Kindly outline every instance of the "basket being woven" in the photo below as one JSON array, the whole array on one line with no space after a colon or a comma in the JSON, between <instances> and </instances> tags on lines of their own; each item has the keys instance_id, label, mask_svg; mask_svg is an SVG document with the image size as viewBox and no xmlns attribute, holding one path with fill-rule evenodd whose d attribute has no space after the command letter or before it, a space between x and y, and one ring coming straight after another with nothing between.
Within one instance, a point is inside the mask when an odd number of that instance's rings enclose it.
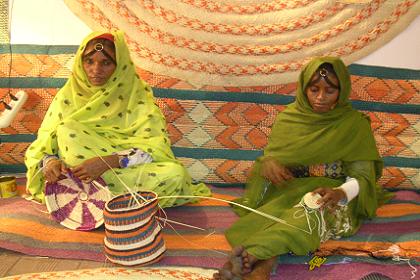
<instances>
[{"instance_id":1,"label":"basket being woven","mask_svg":"<svg viewBox=\"0 0 420 280\"><path fill-rule=\"evenodd\" d=\"M104 241L105 253L106 257L113 263L129 266L136 265L145 265L157 262L162 258L166 249L162 234L161 228L155 216L158 210L158 203L157 194L152 192L138 192L137 194L142 196L145 200L138 198L140 205L134 201L131 194L119 195L106 203L104 211L105 235Z\"/></svg>"},{"instance_id":2,"label":"basket being woven","mask_svg":"<svg viewBox=\"0 0 420 280\"><path fill-rule=\"evenodd\" d=\"M45 192L45 200L48 211L53 219L68 228L76 230L87 231L97 228L104 223L103 216L103 210L107 201L111 199L110 193L106 186L105 181L101 178L97 178L94 182L86 183L82 181L69 171L67 174L63 175L61 179L54 183L47 182Z\"/></svg>"}]
</instances>

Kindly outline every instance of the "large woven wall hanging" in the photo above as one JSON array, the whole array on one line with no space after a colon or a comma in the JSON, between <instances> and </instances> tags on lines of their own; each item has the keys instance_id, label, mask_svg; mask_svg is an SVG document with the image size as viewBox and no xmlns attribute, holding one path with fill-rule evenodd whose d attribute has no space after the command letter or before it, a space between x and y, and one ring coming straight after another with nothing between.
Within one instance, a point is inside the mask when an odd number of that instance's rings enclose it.
<instances>
[{"instance_id":1,"label":"large woven wall hanging","mask_svg":"<svg viewBox=\"0 0 420 280\"><path fill-rule=\"evenodd\" d=\"M0 1L0 44L6 44L10 42L9 32L9 28L8 27L9 25L8 18L9 20L8 11L9 8L8 1Z\"/></svg>"},{"instance_id":2,"label":"large woven wall hanging","mask_svg":"<svg viewBox=\"0 0 420 280\"><path fill-rule=\"evenodd\" d=\"M339 56L348 64L361 58L376 50L401 32L420 12L420 1L412 0L249 0L245 1L231 0L149 0L113 1L91 0L65 0L67 6L92 29L104 29L117 28L125 31L132 51L133 58L139 67L151 72L184 80L197 87L205 85L222 86L263 86L294 82L301 67L314 56L328 55Z\"/></svg>"}]
</instances>

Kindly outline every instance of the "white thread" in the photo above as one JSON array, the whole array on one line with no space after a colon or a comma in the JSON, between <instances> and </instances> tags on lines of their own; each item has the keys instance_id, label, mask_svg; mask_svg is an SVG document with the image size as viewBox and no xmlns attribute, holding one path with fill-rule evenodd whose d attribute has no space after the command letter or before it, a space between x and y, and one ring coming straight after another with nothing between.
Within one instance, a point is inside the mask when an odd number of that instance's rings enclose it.
<instances>
[{"instance_id":1,"label":"white thread","mask_svg":"<svg viewBox=\"0 0 420 280\"><path fill-rule=\"evenodd\" d=\"M104 190L108 192L113 199L115 197L110 190L95 180L93 180L92 183L93 185L99 189L100 189Z\"/></svg>"},{"instance_id":2,"label":"white thread","mask_svg":"<svg viewBox=\"0 0 420 280\"><path fill-rule=\"evenodd\" d=\"M302 207L302 209L296 210L293 216L294 219L302 218L305 214L307 222L310 235L311 233L312 235L313 229L311 225L311 219L314 219L309 215L313 213L317 220L315 223L314 228L318 227L318 235L321 240L327 231L326 229L326 225L324 215L324 211L323 209L317 210L319 209L313 209L306 206L302 199L298 204L293 207ZM298 216L299 211L303 211L302 215Z\"/></svg>"},{"instance_id":3,"label":"white thread","mask_svg":"<svg viewBox=\"0 0 420 280\"><path fill-rule=\"evenodd\" d=\"M309 232L305 230L292 225L283 220L271 215L240 204L235 202L211 197L199 196L175 195L177 196L167 196L157 197L157 199L178 198L199 198L220 201L235 205L265 217L272 220L302 231L309 234L312 234L312 229L310 221L310 216L309 214L316 211L314 210L311 212L300 201L299 206L303 207L303 210L306 216L309 230ZM417 270L410 262L410 259L402 258L396 254L400 251L398 245L393 245L386 250L379 250L372 253L383 251L390 251L393 255L392 260L397 261L406 261L412 270L411 273L412 275L410 279L415 278ZM171 222L180 225L204 231L207 231L201 228L167 219L166 212L159 206L166 218L156 217L160 220L164 222L164 226L169 225L175 233L188 243L196 246L198 245L186 239L176 231L174 227L166 222ZM97 155L109 168L117 178L129 192L136 202L140 205L142 204L137 200L136 196L139 196L146 203L149 201L137 193L132 192L130 188L126 185L114 170L102 157L94 151ZM319 210L321 217L320 219L316 213L314 213L318 223L318 233L321 238L326 231L326 225L323 210ZM98 182L94 180L92 183L97 187L108 190ZM229 255L227 253L207 248L205 249L227 256ZM42 166L35 174L28 186L32 183L35 178L43 168ZM215 233L213 231L205 236L207 237ZM294 213L294 218L301 218L295 215L299 210ZM139 175L135 185L139 182L140 177ZM143 172L139 169L139 173Z\"/></svg>"},{"instance_id":4,"label":"white thread","mask_svg":"<svg viewBox=\"0 0 420 280\"><path fill-rule=\"evenodd\" d=\"M178 195L174 196L166 196L158 197L158 199L173 198L198 198L207 199L225 202L229 204L232 204L238 206L255 213L272 220L278 222L304 232L308 234L312 233L305 230L290 224L283 220L271 215L254 209L240 204L235 202L211 197L201 196Z\"/></svg>"},{"instance_id":5,"label":"white thread","mask_svg":"<svg viewBox=\"0 0 420 280\"><path fill-rule=\"evenodd\" d=\"M168 224L177 235L182 238L182 239L188 243L197 247L202 247L203 249L203 246L198 246L200 245L193 243L195 242L192 242L185 238L180 234L176 231L174 227L168 223ZM225 256L229 256L229 254L224 253L224 252L208 248L204 247L206 249L210 251L212 251ZM208 234L205 238L209 236ZM212 232L211 234L213 234Z\"/></svg>"},{"instance_id":6,"label":"white thread","mask_svg":"<svg viewBox=\"0 0 420 280\"><path fill-rule=\"evenodd\" d=\"M307 213L307 220L309 228L309 232L305 230L290 224L283 220L271 215L257 210L240 204L235 202L211 197L203 196L179 195L172 196L158 196L157 199L180 198L196 198L207 199L225 202L225 203L232 204L250 211L272 220L309 234L312 234L312 229L310 225L309 215ZM117 178L129 192L138 204L141 205L139 201L135 198L137 196L141 197L146 204L149 201L137 193L132 192L130 188L126 185L114 170L101 156L94 151L99 158L105 163ZM315 215L318 220L318 234L321 234L321 226L323 232L325 229L325 222L323 216L323 212L321 212L321 222L319 218L315 212ZM170 221L167 218L166 212L159 206L166 218L163 220L165 225L169 225L174 231L178 235L183 239L189 243L192 244L192 243L180 235L168 222ZM175 223L176 223L193 228L197 228L196 226L184 224L175 221L171 221ZM139 175L137 179L136 184L138 184L144 167L142 165L143 169L139 170ZM210 249L209 250L226 255L225 253ZM160 223L158 224L162 227Z\"/></svg>"},{"instance_id":7,"label":"white thread","mask_svg":"<svg viewBox=\"0 0 420 280\"><path fill-rule=\"evenodd\" d=\"M166 224L166 222L173 223L175 224L184 226L196 229L203 231L205 231L207 230L199 227L198 227L186 224L172 220L166 218L156 217L158 219L162 221Z\"/></svg>"},{"instance_id":8,"label":"white thread","mask_svg":"<svg viewBox=\"0 0 420 280\"><path fill-rule=\"evenodd\" d=\"M102 156L100 156L97 152L93 150L96 155L106 164L116 177L121 183L128 191L140 207L141 203L137 200L137 196L138 196L145 202L149 202L145 198L138 194L134 194L131 189L131 188L126 185L110 165L104 160Z\"/></svg>"},{"instance_id":9,"label":"white thread","mask_svg":"<svg viewBox=\"0 0 420 280\"><path fill-rule=\"evenodd\" d=\"M276 217L254 209L240 204L235 202L211 197L201 196L176 195L174 196L165 196L157 197L157 199L172 198L198 198L214 200L225 202L229 204L232 204L250 211L272 220L283 224L304 232L308 234L312 234L312 230L308 231L305 230L290 224L283 220ZM114 170L97 152L93 150L98 157L105 163L114 174L117 178L129 192L133 197L139 205L141 205L139 201L135 198L138 196L142 198L146 203L149 202L145 198L138 194L131 191L130 187L126 185ZM139 173L142 173L142 170L139 170ZM137 182L137 184L140 177L139 175Z\"/></svg>"},{"instance_id":10,"label":"white thread","mask_svg":"<svg viewBox=\"0 0 420 280\"><path fill-rule=\"evenodd\" d=\"M378 252L386 252L388 251L392 253L392 260L398 262L403 261L407 262L407 263L412 270L411 271L412 277L411 275L410 279L414 279L416 275L417 269L417 268L412 265L409 258L402 258L396 254L400 253L400 249L398 245L394 244L385 250L379 250L372 252L372 255Z\"/></svg>"},{"instance_id":11,"label":"white thread","mask_svg":"<svg viewBox=\"0 0 420 280\"><path fill-rule=\"evenodd\" d=\"M220 201L238 206L272 220L283 224L306 233L308 234L312 234L312 229L310 226L309 219L308 221L309 229L309 233L308 231L295 226L288 223L284 220L280 219L276 217L260 211L254 209L240 204L235 202L211 197L201 196L176 195L174 196L165 196L157 197L157 199L178 198L199 198ZM150 201L139 194L132 191L130 187L127 186L114 170L103 158L103 157L93 150L93 151L109 168L117 178L123 185L128 191L132 197L137 203L139 206L142 205L137 198L137 196L141 198L145 204ZM142 173L144 166L140 171L139 169L139 173ZM131 199L129 205L127 205L131 207ZM161 210L165 213L163 209ZM140 175L137 181L138 182ZM195 226L190 225L191 227Z\"/></svg>"}]
</instances>

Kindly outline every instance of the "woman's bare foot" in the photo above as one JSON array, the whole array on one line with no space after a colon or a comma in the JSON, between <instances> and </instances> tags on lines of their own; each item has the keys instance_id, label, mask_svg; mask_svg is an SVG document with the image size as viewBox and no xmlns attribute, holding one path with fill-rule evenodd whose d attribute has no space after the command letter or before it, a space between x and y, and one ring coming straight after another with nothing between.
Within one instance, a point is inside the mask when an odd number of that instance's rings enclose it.
<instances>
[{"instance_id":1,"label":"woman's bare foot","mask_svg":"<svg viewBox=\"0 0 420 280\"><path fill-rule=\"evenodd\" d=\"M266 260L260 260L255 263L252 270L249 274L244 275L243 280L268 280L270 279L270 275L273 269L275 264L277 263L277 257L273 257L273 258Z\"/></svg>"},{"instance_id":2,"label":"woman's bare foot","mask_svg":"<svg viewBox=\"0 0 420 280\"><path fill-rule=\"evenodd\" d=\"M236 276L240 276L244 274L244 261L243 256L247 256L248 254L242 246L240 246L233 248L233 249L229 260L231 264L231 272Z\"/></svg>"},{"instance_id":3,"label":"woman's bare foot","mask_svg":"<svg viewBox=\"0 0 420 280\"><path fill-rule=\"evenodd\" d=\"M257 258L250 254L245 250L242 250L241 257L241 275L247 274L251 272L253 269L254 264L256 264L258 260Z\"/></svg>"},{"instance_id":4,"label":"woman's bare foot","mask_svg":"<svg viewBox=\"0 0 420 280\"><path fill-rule=\"evenodd\" d=\"M229 255L229 259L219 271L213 275L213 279L216 280L232 280L239 276L239 278L242 274L242 253L244 252L244 248L242 246L238 246L238 247L233 248L231 254Z\"/></svg>"},{"instance_id":5,"label":"woman's bare foot","mask_svg":"<svg viewBox=\"0 0 420 280\"><path fill-rule=\"evenodd\" d=\"M266 260L259 260L255 257L247 252L242 246L238 246L233 249L229 257L229 261L225 263L223 267L219 271L213 275L213 280L234 280L238 279L251 280L269 280L273 268L276 263L277 259L276 257Z\"/></svg>"},{"instance_id":6,"label":"woman's bare foot","mask_svg":"<svg viewBox=\"0 0 420 280\"><path fill-rule=\"evenodd\" d=\"M250 273L253 269L254 264L259 260L253 256L246 251L242 246L238 246L233 249L229 257L229 261L216 273L213 275L213 279L218 280L231 280L240 278L244 275Z\"/></svg>"}]
</instances>

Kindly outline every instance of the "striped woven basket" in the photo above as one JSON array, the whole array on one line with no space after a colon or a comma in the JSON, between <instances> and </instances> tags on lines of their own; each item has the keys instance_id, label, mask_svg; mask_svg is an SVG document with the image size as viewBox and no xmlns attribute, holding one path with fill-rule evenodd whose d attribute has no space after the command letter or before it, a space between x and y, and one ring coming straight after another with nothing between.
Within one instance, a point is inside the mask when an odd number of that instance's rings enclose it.
<instances>
[{"instance_id":1,"label":"striped woven basket","mask_svg":"<svg viewBox=\"0 0 420 280\"><path fill-rule=\"evenodd\" d=\"M105 235L104 244L106 257L113 263L129 266L136 265L145 265L157 262L162 258L166 249L162 234L161 228L155 216L158 210L158 203L157 194L152 192L137 192L147 201L137 198L142 203L139 205L134 201L131 194L119 195L106 203L104 211Z\"/></svg>"}]
</instances>

